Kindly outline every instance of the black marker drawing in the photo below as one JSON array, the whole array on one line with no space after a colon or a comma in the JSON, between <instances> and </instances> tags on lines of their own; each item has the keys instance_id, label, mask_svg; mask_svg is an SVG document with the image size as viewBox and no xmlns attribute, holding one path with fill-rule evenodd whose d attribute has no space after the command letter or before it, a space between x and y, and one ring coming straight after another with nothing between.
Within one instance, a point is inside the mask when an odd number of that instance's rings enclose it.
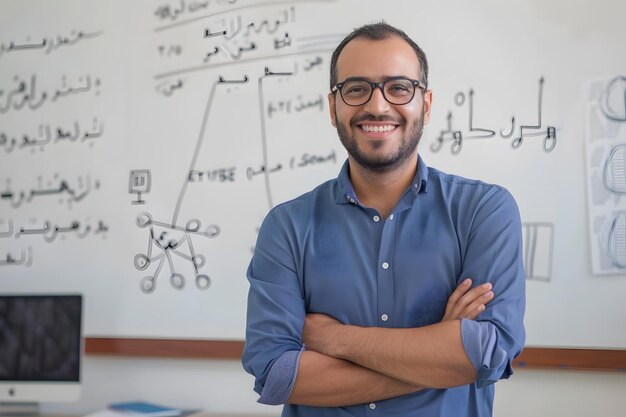
<instances>
[{"instance_id":1,"label":"black marker drawing","mask_svg":"<svg viewBox=\"0 0 626 417\"><path fill-rule=\"evenodd\" d=\"M60 126L54 128L49 124L40 124L38 128L38 135L23 134L20 138L16 136L10 136L4 132L0 132L0 148L4 148L5 152L10 153L15 149L30 149L32 153L37 146L42 151L48 144L63 142L83 142L101 137L104 135L104 124L94 117L91 130L83 130L78 121L74 121L71 128Z\"/></svg>"},{"instance_id":2,"label":"black marker drawing","mask_svg":"<svg viewBox=\"0 0 626 417\"><path fill-rule=\"evenodd\" d=\"M157 50L159 51L159 55L160 57L164 57L181 56L183 53L183 46L179 44L164 45L162 44L158 46Z\"/></svg>"},{"instance_id":3,"label":"black marker drawing","mask_svg":"<svg viewBox=\"0 0 626 417\"><path fill-rule=\"evenodd\" d=\"M453 112L449 110L446 120L446 128L440 132L430 147L433 152L437 152L442 149L444 142L451 141L450 150L452 154L460 154L465 139L490 139L496 136L495 130L483 128L478 128L474 127L474 90L470 89L468 95L470 100L466 100L466 95L462 92L457 93L454 98L454 102L458 108L465 105L466 101L469 103L469 124L466 136L461 130L453 129ZM512 147L516 149L521 146L525 138L543 136L543 150L550 153L556 145L557 140L556 129L554 126L543 127L542 118L542 112L543 90L544 79L542 76L539 81L538 110L538 121L536 125L521 125L519 131L519 136L515 137L512 142ZM508 132L503 129L500 130L500 136L505 139L512 138L516 130L516 120L514 115L511 119L511 126Z\"/></svg>"},{"instance_id":4,"label":"black marker drawing","mask_svg":"<svg viewBox=\"0 0 626 417\"><path fill-rule=\"evenodd\" d=\"M205 29L205 33L204 37L207 38L220 36L224 36L228 33L226 32L228 31L224 30L216 32L211 32L209 28Z\"/></svg>"},{"instance_id":5,"label":"black marker drawing","mask_svg":"<svg viewBox=\"0 0 626 417\"><path fill-rule=\"evenodd\" d=\"M259 107L261 126L262 152L263 158L263 167L267 167L271 165L269 163L268 148L267 133L265 111L265 105L263 84L266 79L270 77L280 77L293 76L296 70L287 72L275 72L270 70L269 67L265 67L264 71L264 75L258 78L258 87ZM272 195L270 177L270 170L264 168L263 171L265 183L266 197L268 205L268 209L271 209L274 205Z\"/></svg>"},{"instance_id":6,"label":"black marker drawing","mask_svg":"<svg viewBox=\"0 0 626 417\"><path fill-rule=\"evenodd\" d=\"M554 224L550 223L534 222L526 222L522 224L523 238L524 267L527 279L533 280L550 281L552 273L553 245Z\"/></svg>"},{"instance_id":7,"label":"black marker drawing","mask_svg":"<svg viewBox=\"0 0 626 417\"><path fill-rule=\"evenodd\" d=\"M307 60L305 67L304 65L304 69L305 71L309 71L313 68L317 66L320 66L323 62L323 60L321 56L318 56L314 59L316 60Z\"/></svg>"},{"instance_id":8,"label":"black marker drawing","mask_svg":"<svg viewBox=\"0 0 626 417\"><path fill-rule=\"evenodd\" d=\"M608 82L607 86L603 92L600 101L600 107L603 114L607 119L617 122L626 122L626 76L617 76Z\"/></svg>"},{"instance_id":9,"label":"black marker drawing","mask_svg":"<svg viewBox=\"0 0 626 417\"><path fill-rule=\"evenodd\" d=\"M145 204L145 200L142 199L142 193L145 194L150 192L151 186L151 171L148 169L143 169L141 170L131 170L129 176L129 194L136 194L137 199L130 202L135 205L141 204Z\"/></svg>"},{"instance_id":10,"label":"black marker drawing","mask_svg":"<svg viewBox=\"0 0 626 417\"><path fill-rule=\"evenodd\" d=\"M615 194L626 194L626 144L619 144L612 149L605 163L603 171L603 182L606 189Z\"/></svg>"},{"instance_id":11,"label":"black marker drawing","mask_svg":"<svg viewBox=\"0 0 626 417\"><path fill-rule=\"evenodd\" d=\"M200 273L200 269L206 265L206 257L195 252L191 235L201 236L209 238L215 238L221 233L218 225L210 225L204 231L200 231L202 226L200 221L196 219L190 219L184 227L177 226L153 220L150 214L143 212L136 219L137 226L141 228L149 228L148 248L146 254L137 254L134 259L135 268L141 271L146 270L154 261L160 261L154 274L145 277L141 280L140 287L143 292L147 294L152 293L156 288L156 282L166 261L170 272L170 284L177 289L182 289L185 284L185 276L177 271L172 256L176 256L190 263L193 267L196 287L201 290L207 290L212 282L208 274ZM153 256L153 246L162 252ZM155 230L155 226L161 228L160 233Z\"/></svg>"},{"instance_id":12,"label":"black marker drawing","mask_svg":"<svg viewBox=\"0 0 626 417\"><path fill-rule=\"evenodd\" d=\"M551 126L547 127L545 132L542 131L524 134L524 130L543 130L542 121L542 111L543 93L544 77L541 77L539 81L538 108L538 120L536 125L520 125L520 132L519 136L512 140L512 144L513 148L519 148L522 144L524 138L528 137L545 136L543 140L543 148L545 152L551 152L556 145L557 138L556 135L556 128ZM509 134L505 134L501 131L502 137L506 139L510 138L515 128L515 117L512 115L511 125L512 123L511 129Z\"/></svg>"},{"instance_id":13,"label":"black marker drawing","mask_svg":"<svg viewBox=\"0 0 626 417\"><path fill-rule=\"evenodd\" d=\"M184 85L185 79L181 78L178 78L174 80L166 80L159 83L155 86L155 90L160 94L165 95L163 96L170 97L174 91L182 89Z\"/></svg>"},{"instance_id":14,"label":"black marker drawing","mask_svg":"<svg viewBox=\"0 0 626 417\"><path fill-rule=\"evenodd\" d=\"M620 269L626 269L626 211L618 211L613 214L613 221L612 219L606 248L608 257L614 267Z\"/></svg>"},{"instance_id":15,"label":"black marker drawing","mask_svg":"<svg viewBox=\"0 0 626 417\"><path fill-rule=\"evenodd\" d=\"M183 20L156 27L153 32L159 32L171 29L199 21L212 18L226 14L231 14L235 12L239 12L284 4L290 6L301 3L333 3L339 0L274 0L272 1L260 1L249 5L234 7L230 7L220 11L200 16L196 16ZM155 14L163 20L167 19L176 20L178 16L184 14L184 6L178 9L172 10L167 5L166 8L159 8ZM252 28L258 29L268 25L269 28L270 22L264 24L255 24ZM235 4L235 0L222 0L223 4L231 5ZM276 21L272 23L276 26ZM208 32L213 33L213 31Z\"/></svg>"},{"instance_id":16,"label":"black marker drawing","mask_svg":"<svg viewBox=\"0 0 626 417\"><path fill-rule=\"evenodd\" d=\"M228 45L224 44L220 45L223 52L231 59L235 61L240 60L243 53L253 51L257 49L257 46L255 42L250 42L247 46L243 47L239 47L236 52L233 52Z\"/></svg>"},{"instance_id":17,"label":"black marker drawing","mask_svg":"<svg viewBox=\"0 0 626 417\"><path fill-rule=\"evenodd\" d=\"M70 95L85 93L93 91L95 95L99 95L100 79L96 78L92 80L92 76L78 77L78 85L68 87L66 77L62 76L62 88L57 90L54 94L50 94L44 91L39 95L37 89L37 77L33 74L30 79L29 83L16 76L13 81L18 85L4 97L4 106L2 102L4 94L4 90L0 90L0 114L4 114L11 110L19 111L27 106L32 110L36 110L41 107L46 100L50 97L50 101L54 102L61 98L64 98Z\"/></svg>"},{"instance_id":18,"label":"black marker drawing","mask_svg":"<svg viewBox=\"0 0 626 417\"><path fill-rule=\"evenodd\" d=\"M611 263L615 268L622 269L626 269L626 211L619 211L614 213L613 214L613 218L610 229L607 242L607 254Z\"/></svg>"},{"instance_id":19,"label":"black marker drawing","mask_svg":"<svg viewBox=\"0 0 626 417\"><path fill-rule=\"evenodd\" d=\"M18 240L23 236L41 235L43 240L48 243L54 242L59 234L74 233L77 238L84 239L89 233L93 233L94 235L107 233L109 228L101 219L98 223L98 226L93 228L88 224L83 225L78 221L73 221L67 226L61 226L57 225L53 226L51 221L47 220L43 222L43 227L29 228L23 226L18 228L16 232L14 226L13 221L8 221L7 230L0 233L0 238L7 239L13 237ZM30 222L36 222L35 219Z\"/></svg>"},{"instance_id":20,"label":"black marker drawing","mask_svg":"<svg viewBox=\"0 0 626 417\"><path fill-rule=\"evenodd\" d=\"M103 34L103 31L99 31L88 33L81 31L72 30L70 37L58 35L55 37L44 37L41 42L32 43L30 37L26 37L26 42L19 44L12 41L6 45L3 43L0 44L0 57L5 53L10 52L40 50L45 49L45 53L47 54L63 46L70 46L75 44L82 40L95 38Z\"/></svg>"},{"instance_id":21,"label":"black marker drawing","mask_svg":"<svg viewBox=\"0 0 626 417\"><path fill-rule=\"evenodd\" d=\"M3 259L0 258L0 267L5 266L19 266L30 267L32 264L32 248L28 247L26 250L22 249L20 253L20 257L18 259L9 253L7 253L5 258Z\"/></svg>"},{"instance_id":22,"label":"black marker drawing","mask_svg":"<svg viewBox=\"0 0 626 417\"><path fill-rule=\"evenodd\" d=\"M10 204L15 208L19 207L23 202L30 203L36 197L42 197L54 195L67 195L67 201L70 205L74 202L79 202L85 198L92 190L92 182L91 178L88 174L86 177L78 177L78 184L76 188L71 187L66 180L61 180L58 187L43 188L41 183L42 181L41 177L38 178L39 183L39 188L28 191L13 192L8 187L6 191L0 192L0 201L5 200L9 200ZM93 181L93 188L97 190L100 186L99 180ZM47 182L51 185L51 180ZM61 198L60 202L64 202ZM58 176L58 175L55 176L55 180Z\"/></svg>"},{"instance_id":23,"label":"black marker drawing","mask_svg":"<svg viewBox=\"0 0 626 417\"><path fill-rule=\"evenodd\" d=\"M292 45L292 39L286 31L283 38L274 39L274 49L280 49L284 48L289 47Z\"/></svg>"},{"instance_id":24,"label":"black marker drawing","mask_svg":"<svg viewBox=\"0 0 626 417\"><path fill-rule=\"evenodd\" d=\"M218 47L214 47L213 50L207 53L205 58L203 62L205 63L209 62L209 61L211 58L212 57L218 54L219 54L220 50Z\"/></svg>"},{"instance_id":25,"label":"black marker drawing","mask_svg":"<svg viewBox=\"0 0 626 417\"><path fill-rule=\"evenodd\" d=\"M147 294L152 293L156 287L156 282L166 261L169 267L170 277L170 284L177 289L182 289L185 284L185 276L177 271L174 261L175 256L190 263L194 271L196 287L201 290L209 289L211 278L199 270L206 265L206 257L195 252L192 236L197 236L214 239L222 232L218 225L209 225L204 231L200 231L202 223L197 219L188 220L184 227L178 225L178 219L188 185L196 177L192 174L201 172L196 167L206 132L210 111L212 107L216 90L219 86L247 84L250 78L245 74L242 79L227 79L220 75L211 88L203 116L200 130L192 158L189 167L186 172L172 218L170 223L162 222L153 220L151 214L146 212L140 214L135 221L140 228L149 228L148 247L145 254L136 254L134 261L135 268L144 272L154 261L159 261L154 274L145 277L141 280L140 287L143 292ZM152 255L153 247L161 252L155 256Z\"/></svg>"}]
</instances>

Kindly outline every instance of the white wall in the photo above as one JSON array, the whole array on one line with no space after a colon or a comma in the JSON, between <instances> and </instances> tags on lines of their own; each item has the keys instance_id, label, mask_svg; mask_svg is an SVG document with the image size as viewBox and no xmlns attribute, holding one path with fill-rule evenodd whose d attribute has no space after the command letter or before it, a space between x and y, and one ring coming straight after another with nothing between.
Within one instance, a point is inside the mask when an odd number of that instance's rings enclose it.
<instances>
[{"instance_id":1,"label":"white wall","mask_svg":"<svg viewBox=\"0 0 626 417\"><path fill-rule=\"evenodd\" d=\"M279 416L280 408L256 404L257 395L252 391L253 379L243 371L238 361L119 358L88 356L85 362L83 395L81 402L74 404L43 404L42 411L46 413L61 413L84 414L99 410L111 402L141 399L184 408L197 408L217 413L246 413L271 416ZM591 372L556 370L552 371L523 369L515 369L515 375L509 380L499 382L496 389L495 417L544 417L553 416L584 417L621 416L626 412L626 372Z\"/></svg>"}]
</instances>

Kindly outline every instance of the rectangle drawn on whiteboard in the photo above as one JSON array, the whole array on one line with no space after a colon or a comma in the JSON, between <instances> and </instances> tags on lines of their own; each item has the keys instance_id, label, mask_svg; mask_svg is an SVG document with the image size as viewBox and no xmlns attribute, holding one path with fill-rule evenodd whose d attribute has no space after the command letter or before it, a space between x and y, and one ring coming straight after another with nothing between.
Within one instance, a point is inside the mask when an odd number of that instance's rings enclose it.
<instances>
[{"instance_id":1,"label":"rectangle drawn on whiteboard","mask_svg":"<svg viewBox=\"0 0 626 417\"><path fill-rule=\"evenodd\" d=\"M523 241L524 265L527 279L531 280L550 281L552 272L552 263L553 243L554 225L550 223L523 223Z\"/></svg>"}]
</instances>

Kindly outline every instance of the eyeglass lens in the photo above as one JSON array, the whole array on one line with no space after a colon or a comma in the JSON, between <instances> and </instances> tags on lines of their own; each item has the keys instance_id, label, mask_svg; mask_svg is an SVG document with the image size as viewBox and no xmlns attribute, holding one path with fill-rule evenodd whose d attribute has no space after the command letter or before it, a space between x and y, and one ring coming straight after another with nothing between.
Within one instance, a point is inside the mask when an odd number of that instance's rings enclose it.
<instances>
[{"instance_id":1,"label":"eyeglass lens","mask_svg":"<svg viewBox=\"0 0 626 417\"><path fill-rule=\"evenodd\" d=\"M393 79L383 82L383 92L384 98L392 104L401 105L408 103L414 97L415 88L411 80L407 79ZM362 105L369 101L372 94L372 86L368 81L362 80L350 80L345 82L341 91L342 97L347 104L352 105Z\"/></svg>"}]
</instances>

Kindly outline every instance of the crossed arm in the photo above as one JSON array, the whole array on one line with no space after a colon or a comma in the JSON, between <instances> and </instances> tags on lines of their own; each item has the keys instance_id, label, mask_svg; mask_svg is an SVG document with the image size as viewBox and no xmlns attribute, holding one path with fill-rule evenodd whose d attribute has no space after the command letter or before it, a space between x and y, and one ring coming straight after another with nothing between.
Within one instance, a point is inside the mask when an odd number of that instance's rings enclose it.
<instances>
[{"instance_id":1,"label":"crossed arm","mask_svg":"<svg viewBox=\"0 0 626 417\"><path fill-rule=\"evenodd\" d=\"M465 279L449 298L442 322L426 327L407 329L393 329L344 325L328 316L320 314L307 314L302 336L307 349L301 356L294 388L288 402L294 404L318 406L344 406L386 399L411 393L427 387L448 387L466 384L475 381L476 372L466 354L461 341L460 319L465 318L473 320L485 309L485 305L494 298L490 283L471 288L471 280Z\"/></svg>"}]
</instances>

